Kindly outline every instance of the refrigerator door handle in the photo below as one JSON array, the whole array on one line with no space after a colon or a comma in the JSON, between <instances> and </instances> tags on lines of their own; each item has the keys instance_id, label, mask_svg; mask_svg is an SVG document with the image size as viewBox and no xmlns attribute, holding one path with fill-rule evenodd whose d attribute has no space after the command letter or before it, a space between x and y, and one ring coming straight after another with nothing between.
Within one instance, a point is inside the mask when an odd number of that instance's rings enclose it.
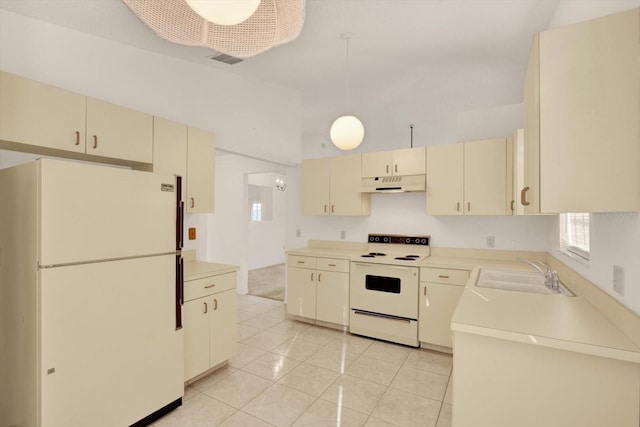
<instances>
[{"instance_id":1,"label":"refrigerator door handle","mask_svg":"<svg viewBox=\"0 0 640 427\"><path fill-rule=\"evenodd\" d=\"M175 307L176 313L176 330L182 329L182 306L184 302L184 261L181 255L179 253L176 257L176 302Z\"/></svg>"},{"instance_id":2,"label":"refrigerator door handle","mask_svg":"<svg viewBox=\"0 0 640 427\"><path fill-rule=\"evenodd\" d=\"M176 177L176 250L182 250L184 243L184 203L182 199L182 177L178 175Z\"/></svg>"}]
</instances>

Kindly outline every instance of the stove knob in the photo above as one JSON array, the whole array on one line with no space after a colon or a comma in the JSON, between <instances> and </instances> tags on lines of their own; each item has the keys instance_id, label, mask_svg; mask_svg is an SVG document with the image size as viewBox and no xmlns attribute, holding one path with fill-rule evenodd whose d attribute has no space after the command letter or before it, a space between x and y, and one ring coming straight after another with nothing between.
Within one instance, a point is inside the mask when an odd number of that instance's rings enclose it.
<instances>
[{"instance_id":1,"label":"stove knob","mask_svg":"<svg viewBox=\"0 0 640 427\"><path fill-rule=\"evenodd\" d=\"M387 243L389 240L389 238L388 237L384 237L383 240L383 242Z\"/></svg>"},{"instance_id":2,"label":"stove knob","mask_svg":"<svg viewBox=\"0 0 640 427\"><path fill-rule=\"evenodd\" d=\"M419 244L420 243L420 239L418 238L415 239L415 244Z\"/></svg>"},{"instance_id":3,"label":"stove knob","mask_svg":"<svg viewBox=\"0 0 640 427\"><path fill-rule=\"evenodd\" d=\"M379 237L376 236L375 239L376 243L377 242L379 241Z\"/></svg>"},{"instance_id":4,"label":"stove knob","mask_svg":"<svg viewBox=\"0 0 640 427\"><path fill-rule=\"evenodd\" d=\"M424 246L427 242L426 239L422 239L421 242Z\"/></svg>"},{"instance_id":5,"label":"stove knob","mask_svg":"<svg viewBox=\"0 0 640 427\"><path fill-rule=\"evenodd\" d=\"M374 241L374 237L373 236L369 236L369 242L373 242Z\"/></svg>"},{"instance_id":6,"label":"stove knob","mask_svg":"<svg viewBox=\"0 0 640 427\"><path fill-rule=\"evenodd\" d=\"M410 238L406 238L405 242L407 243L405 244L410 244L411 243L411 239Z\"/></svg>"}]
</instances>

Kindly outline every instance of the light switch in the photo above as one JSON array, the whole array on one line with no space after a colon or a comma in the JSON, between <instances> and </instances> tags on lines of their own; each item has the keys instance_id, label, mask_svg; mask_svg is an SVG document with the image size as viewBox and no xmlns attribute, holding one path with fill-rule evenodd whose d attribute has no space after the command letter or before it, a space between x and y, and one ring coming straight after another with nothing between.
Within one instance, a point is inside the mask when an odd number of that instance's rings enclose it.
<instances>
[{"instance_id":1,"label":"light switch","mask_svg":"<svg viewBox=\"0 0 640 427\"><path fill-rule=\"evenodd\" d=\"M196 228L194 227L188 229L188 236L189 240L195 240L196 238Z\"/></svg>"}]
</instances>

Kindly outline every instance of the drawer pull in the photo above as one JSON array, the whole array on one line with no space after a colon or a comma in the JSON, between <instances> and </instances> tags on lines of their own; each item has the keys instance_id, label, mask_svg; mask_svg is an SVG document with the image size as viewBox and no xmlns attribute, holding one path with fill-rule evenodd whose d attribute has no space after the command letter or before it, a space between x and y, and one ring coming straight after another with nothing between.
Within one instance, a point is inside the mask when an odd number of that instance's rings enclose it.
<instances>
[{"instance_id":1,"label":"drawer pull","mask_svg":"<svg viewBox=\"0 0 640 427\"><path fill-rule=\"evenodd\" d=\"M205 289L209 289L214 287L216 286L215 284L211 284L211 285L204 286Z\"/></svg>"},{"instance_id":2,"label":"drawer pull","mask_svg":"<svg viewBox=\"0 0 640 427\"><path fill-rule=\"evenodd\" d=\"M305 261L297 261L298 264L304 264L307 262Z\"/></svg>"},{"instance_id":3,"label":"drawer pull","mask_svg":"<svg viewBox=\"0 0 640 427\"><path fill-rule=\"evenodd\" d=\"M328 264L329 267L336 267L336 264Z\"/></svg>"},{"instance_id":4,"label":"drawer pull","mask_svg":"<svg viewBox=\"0 0 640 427\"><path fill-rule=\"evenodd\" d=\"M451 277L448 275L439 275L438 277L443 279L447 279Z\"/></svg>"}]
</instances>

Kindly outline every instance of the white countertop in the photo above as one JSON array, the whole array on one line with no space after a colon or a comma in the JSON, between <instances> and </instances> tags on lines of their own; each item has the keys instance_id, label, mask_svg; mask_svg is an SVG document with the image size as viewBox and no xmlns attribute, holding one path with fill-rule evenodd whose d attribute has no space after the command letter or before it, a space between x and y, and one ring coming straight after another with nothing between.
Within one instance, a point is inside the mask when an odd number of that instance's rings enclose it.
<instances>
[{"instance_id":1,"label":"white countertop","mask_svg":"<svg viewBox=\"0 0 640 427\"><path fill-rule=\"evenodd\" d=\"M193 260L185 260L184 265L184 280L187 281L194 280L206 277L228 273L238 271L239 267L234 265L205 262Z\"/></svg>"},{"instance_id":2,"label":"white countertop","mask_svg":"<svg viewBox=\"0 0 640 427\"><path fill-rule=\"evenodd\" d=\"M533 270L522 262L449 257L431 257L421 263L421 267L457 268L471 270L470 278L453 316L451 326L453 331L463 332L564 350L577 352L637 363L640 363L640 349L588 302L579 296L569 297L475 287L480 268L514 270Z\"/></svg>"}]
</instances>

